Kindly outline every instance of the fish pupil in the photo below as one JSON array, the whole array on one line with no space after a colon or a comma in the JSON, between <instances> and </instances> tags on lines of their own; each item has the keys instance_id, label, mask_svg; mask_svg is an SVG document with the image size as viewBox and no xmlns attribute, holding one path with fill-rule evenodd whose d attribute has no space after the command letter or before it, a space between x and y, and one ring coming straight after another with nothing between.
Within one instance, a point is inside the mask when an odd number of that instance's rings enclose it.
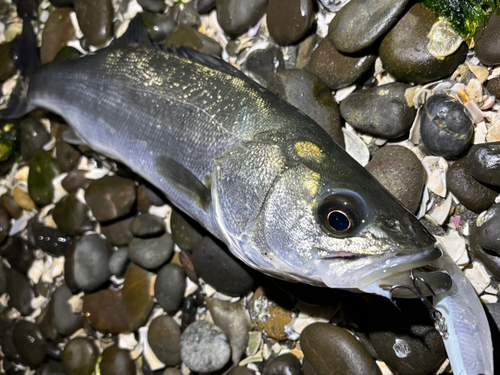
<instances>
[{"instance_id":1,"label":"fish pupil","mask_svg":"<svg viewBox=\"0 0 500 375\"><path fill-rule=\"evenodd\" d=\"M332 229L336 230L334 231L342 232L348 229L351 225L351 223L347 215L341 211L336 210L329 213L328 218L328 223Z\"/></svg>"}]
</instances>

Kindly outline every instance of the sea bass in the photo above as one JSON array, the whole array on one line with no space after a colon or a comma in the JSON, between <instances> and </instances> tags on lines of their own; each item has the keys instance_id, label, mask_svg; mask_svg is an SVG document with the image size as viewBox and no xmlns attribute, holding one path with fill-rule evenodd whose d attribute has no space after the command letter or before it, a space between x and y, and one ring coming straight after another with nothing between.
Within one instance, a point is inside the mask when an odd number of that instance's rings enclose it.
<instances>
[{"instance_id":1,"label":"sea bass","mask_svg":"<svg viewBox=\"0 0 500 375\"><path fill-rule=\"evenodd\" d=\"M171 202L228 245L231 252L246 264L262 272L282 279L324 286L369 292L390 297L393 284L408 278L409 270L425 266L441 257L442 251L435 246L436 240L414 216L405 209L361 166L336 144L320 126L307 116L220 60L191 51L185 51L190 59L141 45L121 48L109 48L76 60L53 63L36 71L19 84L8 108L0 112L0 118L18 117L37 107L43 107L63 117L72 127L77 137L97 151L122 162L164 192ZM434 290L449 290L443 286L450 280L445 273L420 272Z\"/></svg>"}]
</instances>

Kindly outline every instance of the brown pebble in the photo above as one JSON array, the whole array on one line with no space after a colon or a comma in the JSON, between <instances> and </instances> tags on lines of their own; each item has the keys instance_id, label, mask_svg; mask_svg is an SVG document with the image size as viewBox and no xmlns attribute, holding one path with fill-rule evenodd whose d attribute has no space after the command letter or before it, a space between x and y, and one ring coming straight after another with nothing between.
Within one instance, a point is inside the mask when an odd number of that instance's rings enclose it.
<instances>
[{"instance_id":1,"label":"brown pebble","mask_svg":"<svg viewBox=\"0 0 500 375\"><path fill-rule=\"evenodd\" d=\"M35 209L35 205L33 201L30 197L28 193L29 192L24 191L18 184L13 190L13 197L16 204L23 209L30 211L34 209Z\"/></svg>"}]
</instances>

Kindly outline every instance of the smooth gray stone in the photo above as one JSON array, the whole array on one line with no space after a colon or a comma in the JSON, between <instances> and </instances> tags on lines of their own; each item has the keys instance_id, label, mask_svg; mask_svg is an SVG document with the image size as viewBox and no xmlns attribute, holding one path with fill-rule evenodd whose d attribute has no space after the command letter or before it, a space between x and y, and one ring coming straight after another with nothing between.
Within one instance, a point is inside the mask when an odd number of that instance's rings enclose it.
<instances>
[{"instance_id":1,"label":"smooth gray stone","mask_svg":"<svg viewBox=\"0 0 500 375\"><path fill-rule=\"evenodd\" d=\"M161 266L171 257L174 247L172 237L168 232L159 237L146 239L134 238L129 245L129 251L128 255L133 262L146 269L153 269Z\"/></svg>"},{"instance_id":2,"label":"smooth gray stone","mask_svg":"<svg viewBox=\"0 0 500 375\"><path fill-rule=\"evenodd\" d=\"M472 176L481 182L489 185L500 186L500 142L492 142L483 144L473 145L469 151L467 158L467 167Z\"/></svg>"},{"instance_id":3,"label":"smooth gray stone","mask_svg":"<svg viewBox=\"0 0 500 375\"><path fill-rule=\"evenodd\" d=\"M156 299L162 308L169 314L174 314L179 309L184 297L186 286L186 277L183 268L177 264L171 264L166 265L160 269L154 286Z\"/></svg>"}]
</instances>

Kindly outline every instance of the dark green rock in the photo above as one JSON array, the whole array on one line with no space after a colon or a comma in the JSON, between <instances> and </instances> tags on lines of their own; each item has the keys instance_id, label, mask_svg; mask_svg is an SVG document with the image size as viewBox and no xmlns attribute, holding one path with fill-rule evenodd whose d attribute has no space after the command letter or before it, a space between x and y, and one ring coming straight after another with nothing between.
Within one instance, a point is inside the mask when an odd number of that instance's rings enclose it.
<instances>
[{"instance_id":1,"label":"dark green rock","mask_svg":"<svg viewBox=\"0 0 500 375\"><path fill-rule=\"evenodd\" d=\"M220 25L225 32L227 34L231 37L237 37L247 31L251 27L256 24L266 11L268 2L268 0L247 0L243 2L236 0L216 0L217 18Z\"/></svg>"},{"instance_id":2,"label":"dark green rock","mask_svg":"<svg viewBox=\"0 0 500 375\"><path fill-rule=\"evenodd\" d=\"M163 0L138 0L139 5L145 9L146 11L158 13L158 12L162 12L165 8L165 4Z\"/></svg>"},{"instance_id":3,"label":"dark green rock","mask_svg":"<svg viewBox=\"0 0 500 375\"><path fill-rule=\"evenodd\" d=\"M487 65L495 65L500 63L500 41L497 34L500 32L500 8L491 13L490 19L486 23L482 23L477 30L474 39L475 44L474 48L476 55L482 64Z\"/></svg>"},{"instance_id":4,"label":"dark green rock","mask_svg":"<svg viewBox=\"0 0 500 375\"><path fill-rule=\"evenodd\" d=\"M43 145L50 141L50 135L43 124L36 119L31 117L29 117L21 122L20 126L21 155L24 160L29 160L32 156L36 150L41 149Z\"/></svg>"},{"instance_id":5,"label":"dark green rock","mask_svg":"<svg viewBox=\"0 0 500 375\"><path fill-rule=\"evenodd\" d=\"M302 367L300 362L298 358L294 355L290 353L280 355L266 362L264 366L262 374L265 375L280 375L284 374L291 375L302 375Z\"/></svg>"},{"instance_id":6,"label":"dark green rock","mask_svg":"<svg viewBox=\"0 0 500 375\"><path fill-rule=\"evenodd\" d=\"M314 19L314 4L313 0L269 0L269 4L267 14L267 22L270 35L278 45L287 45L298 41L303 38L310 29Z\"/></svg>"},{"instance_id":7,"label":"dark green rock","mask_svg":"<svg viewBox=\"0 0 500 375\"><path fill-rule=\"evenodd\" d=\"M33 369L37 368L43 361L45 359L46 353L44 346L45 342L45 338L35 323L24 320L20 320L14 325L13 336L13 343L23 362L29 365Z\"/></svg>"},{"instance_id":8,"label":"dark green rock","mask_svg":"<svg viewBox=\"0 0 500 375\"><path fill-rule=\"evenodd\" d=\"M64 197L56 204L52 214L53 218L59 229L60 229L70 236L74 236L78 234L82 234L87 230L91 229L91 225L89 217L89 207L85 204L79 201L79 200L74 192Z\"/></svg>"},{"instance_id":9,"label":"dark green rock","mask_svg":"<svg viewBox=\"0 0 500 375\"><path fill-rule=\"evenodd\" d=\"M54 361L51 361L45 364L44 364L40 367L39 367L35 373L35 375L66 375L62 363Z\"/></svg>"},{"instance_id":10,"label":"dark green rock","mask_svg":"<svg viewBox=\"0 0 500 375\"><path fill-rule=\"evenodd\" d=\"M179 365L182 362L180 352L181 331L180 328L173 318L168 315L160 315L151 322L148 332L148 342L151 348L160 361L162 361L166 366L171 367Z\"/></svg>"},{"instance_id":11,"label":"dark green rock","mask_svg":"<svg viewBox=\"0 0 500 375\"><path fill-rule=\"evenodd\" d=\"M156 43L162 43L170 32L176 26L174 20L169 16L165 14L161 14L148 12L144 12L142 15L142 20L145 27L151 40Z\"/></svg>"},{"instance_id":12,"label":"dark green rock","mask_svg":"<svg viewBox=\"0 0 500 375\"><path fill-rule=\"evenodd\" d=\"M427 36L429 33L433 24L437 21L435 14L423 5L418 2L406 13L384 38L380 46L379 53L385 69L399 81L406 82L411 82L419 84L437 80L452 74L458 66L465 60L468 50L466 43L463 43L455 53L440 60L430 55L426 48L429 41Z\"/></svg>"},{"instance_id":13,"label":"dark green rock","mask_svg":"<svg viewBox=\"0 0 500 375\"><path fill-rule=\"evenodd\" d=\"M82 55L76 48L68 46L64 46L56 55L53 61L60 61L76 59L82 56Z\"/></svg>"},{"instance_id":14,"label":"dark green rock","mask_svg":"<svg viewBox=\"0 0 500 375\"><path fill-rule=\"evenodd\" d=\"M166 265L159 270L155 285L155 297L162 308L169 314L174 314L180 307L184 298L184 295L186 287L186 277L183 268L177 264L171 264Z\"/></svg>"},{"instance_id":15,"label":"dark green rock","mask_svg":"<svg viewBox=\"0 0 500 375\"><path fill-rule=\"evenodd\" d=\"M49 153L43 150L37 150L32 156L29 165L30 168L28 178L28 193L33 202L39 206L43 206L52 203L54 192L54 188L52 181L60 172L56 162Z\"/></svg>"},{"instance_id":16,"label":"dark green rock","mask_svg":"<svg viewBox=\"0 0 500 375\"><path fill-rule=\"evenodd\" d=\"M146 239L134 238L129 245L129 257L133 262L146 269L154 269L163 265L171 256L174 248L174 243L170 234L166 233L160 237Z\"/></svg>"},{"instance_id":17,"label":"dark green rock","mask_svg":"<svg viewBox=\"0 0 500 375\"><path fill-rule=\"evenodd\" d=\"M113 31L113 20L114 14L111 0L74 0L74 9L82 32L89 44L96 46L100 46L107 42L112 37Z\"/></svg>"},{"instance_id":18,"label":"dark green rock","mask_svg":"<svg viewBox=\"0 0 500 375\"><path fill-rule=\"evenodd\" d=\"M113 345L104 350L102 354L101 360L99 364L100 371L100 375L134 375L137 373L135 363L132 361L130 352L128 350L120 349L117 345Z\"/></svg>"},{"instance_id":19,"label":"dark green rock","mask_svg":"<svg viewBox=\"0 0 500 375\"><path fill-rule=\"evenodd\" d=\"M170 32L165 40L165 45L170 48L174 47L178 48L182 46L188 47L204 53L216 56L221 56L222 50L221 46L214 40L190 27L180 25L182 26L177 26Z\"/></svg>"},{"instance_id":20,"label":"dark green rock","mask_svg":"<svg viewBox=\"0 0 500 375\"><path fill-rule=\"evenodd\" d=\"M183 250L188 252L192 252L195 246L203 237L180 213L175 210L172 210L170 221L170 226L172 233L173 242Z\"/></svg>"},{"instance_id":21,"label":"dark green rock","mask_svg":"<svg viewBox=\"0 0 500 375\"><path fill-rule=\"evenodd\" d=\"M89 339L81 337L77 337L67 343L62 353L62 362L66 374L79 375L90 375L94 373L96 363L99 356L99 351L94 342Z\"/></svg>"},{"instance_id":22,"label":"dark green rock","mask_svg":"<svg viewBox=\"0 0 500 375\"><path fill-rule=\"evenodd\" d=\"M467 167L472 176L479 181L485 184L492 185L500 187L500 142L492 142L490 143L480 144L472 146L467 156Z\"/></svg>"},{"instance_id":23,"label":"dark green rock","mask_svg":"<svg viewBox=\"0 0 500 375\"><path fill-rule=\"evenodd\" d=\"M214 0L194 0L193 2L196 10L200 13L206 13L212 10L216 5L216 1Z\"/></svg>"}]
</instances>

